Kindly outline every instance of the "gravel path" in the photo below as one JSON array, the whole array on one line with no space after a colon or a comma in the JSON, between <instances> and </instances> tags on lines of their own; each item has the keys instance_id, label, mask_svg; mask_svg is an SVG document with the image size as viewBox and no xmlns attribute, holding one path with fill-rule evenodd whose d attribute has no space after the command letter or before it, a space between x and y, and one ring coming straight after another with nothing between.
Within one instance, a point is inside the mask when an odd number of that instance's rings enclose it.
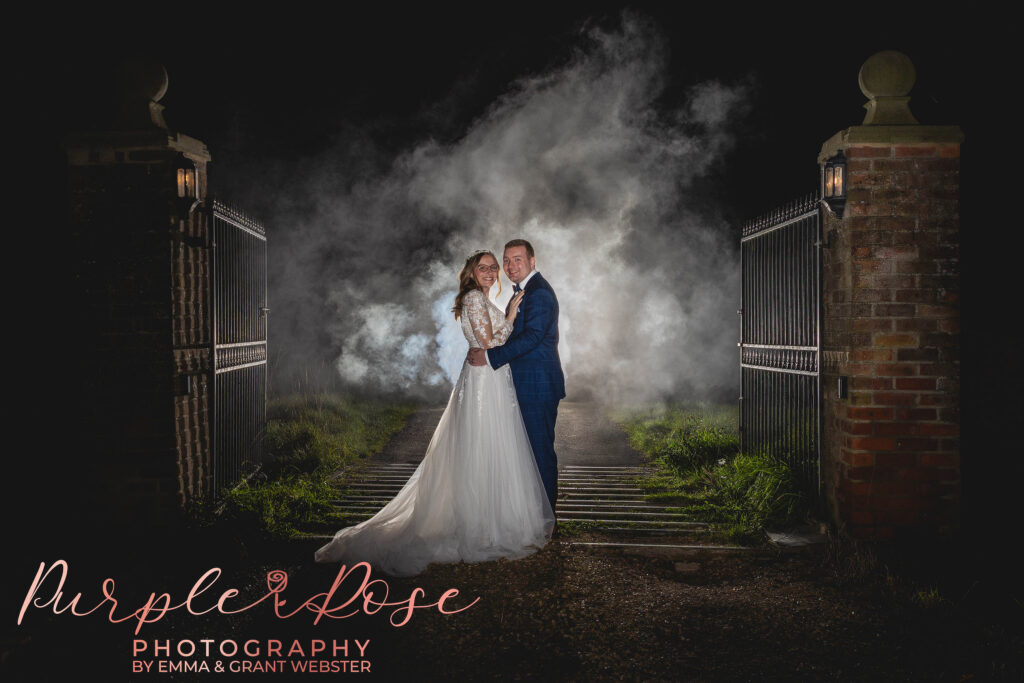
<instances>
[{"instance_id":1,"label":"gravel path","mask_svg":"<svg viewBox=\"0 0 1024 683\"><path fill-rule=\"evenodd\" d=\"M216 591L239 588L238 605L267 594L267 572L284 570L289 578L282 617L268 604L236 614L175 612L144 630L146 640L282 641L286 649L318 640L350 643L350 656L316 656L323 660L366 660L368 668L359 679L398 681L928 681L1024 681L1024 602L1016 567L985 554L990 546L935 548L916 556L917 570L904 572L897 561L834 538L827 544L790 551L763 548L741 552L719 552L705 548L648 554L579 544L580 534L567 534L523 560L433 565L416 577L375 582L373 600L400 603L421 589L420 605L434 603L450 588L460 591L445 605L460 612L442 615L435 609L417 609L407 624L396 628L389 621L396 608L366 609L349 582L332 589L341 567L313 563L313 553L322 541L311 539L249 547L214 537L205 543L192 536L149 557L136 570L120 569L117 593L124 605L140 606L150 590L172 590L178 600L194 578L213 565L225 569ZM12 605L0 665L3 681L70 681L88 674L98 680L221 681L217 674L136 674L131 671L132 625L107 623L102 614L79 618L32 613L32 631L13 628L17 605ZM580 459L634 467L640 460L595 407L572 403L564 405L558 431L561 464L582 467ZM420 410L377 461L412 462L421 457L441 410ZM353 597L346 617L314 624L311 612L299 608L306 599L322 600L328 590L334 607ZM88 561L68 556L74 569L67 595L85 589L94 603L99 577L84 577ZM227 674L230 680L311 680L307 674ZM355 653L355 640L369 643L364 658Z\"/></svg>"}]
</instances>

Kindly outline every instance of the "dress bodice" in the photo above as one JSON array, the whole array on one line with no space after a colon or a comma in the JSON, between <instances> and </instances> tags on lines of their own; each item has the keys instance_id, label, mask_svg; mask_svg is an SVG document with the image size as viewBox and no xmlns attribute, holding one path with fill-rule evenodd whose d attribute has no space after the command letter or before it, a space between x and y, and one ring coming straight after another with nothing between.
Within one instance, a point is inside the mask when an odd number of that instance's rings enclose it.
<instances>
[{"instance_id":1,"label":"dress bodice","mask_svg":"<svg viewBox=\"0 0 1024 683\"><path fill-rule=\"evenodd\" d=\"M504 344L512 330L513 325L507 321L503 311L494 304L479 290L474 290L464 295L462 312L460 319L463 332L471 348L491 348Z\"/></svg>"}]
</instances>

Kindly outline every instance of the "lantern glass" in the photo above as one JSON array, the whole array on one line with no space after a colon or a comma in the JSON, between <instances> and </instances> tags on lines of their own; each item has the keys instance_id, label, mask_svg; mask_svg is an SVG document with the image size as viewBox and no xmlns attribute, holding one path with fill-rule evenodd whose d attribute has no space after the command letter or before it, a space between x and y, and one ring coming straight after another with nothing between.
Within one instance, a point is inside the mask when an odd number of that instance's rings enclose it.
<instances>
[{"instance_id":1,"label":"lantern glass","mask_svg":"<svg viewBox=\"0 0 1024 683\"><path fill-rule=\"evenodd\" d=\"M843 166L838 165L834 167L834 178L833 187L835 196L843 196L844 190Z\"/></svg>"},{"instance_id":2,"label":"lantern glass","mask_svg":"<svg viewBox=\"0 0 1024 683\"><path fill-rule=\"evenodd\" d=\"M833 176L833 167L829 165L826 165L824 171L824 181L825 185L824 192L825 197L829 197L833 196L834 183Z\"/></svg>"},{"instance_id":3,"label":"lantern glass","mask_svg":"<svg viewBox=\"0 0 1024 683\"><path fill-rule=\"evenodd\" d=\"M178 197L183 198L187 197L192 198L196 197L196 173L195 169L178 168L177 171L177 187Z\"/></svg>"}]
</instances>

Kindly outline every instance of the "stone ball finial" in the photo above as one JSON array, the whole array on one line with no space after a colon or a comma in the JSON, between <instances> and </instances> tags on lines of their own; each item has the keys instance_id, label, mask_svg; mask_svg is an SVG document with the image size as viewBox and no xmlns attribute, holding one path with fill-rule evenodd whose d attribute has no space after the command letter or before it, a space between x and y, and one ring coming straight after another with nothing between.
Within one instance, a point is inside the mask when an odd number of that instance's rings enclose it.
<instances>
[{"instance_id":1,"label":"stone ball finial","mask_svg":"<svg viewBox=\"0 0 1024 683\"><path fill-rule=\"evenodd\" d=\"M859 71L858 80L861 91L870 100L864 105L868 112L862 125L897 125L918 123L909 109L909 94L916 80L916 71L912 62L905 54L894 50L886 50L877 53L868 58Z\"/></svg>"},{"instance_id":2,"label":"stone ball finial","mask_svg":"<svg viewBox=\"0 0 1024 683\"><path fill-rule=\"evenodd\" d=\"M147 59L137 58L124 61L120 65L117 73L119 88L123 97L130 98L140 97L150 101L159 102L166 93L168 86L168 75L163 65L158 62Z\"/></svg>"},{"instance_id":3,"label":"stone ball finial","mask_svg":"<svg viewBox=\"0 0 1024 683\"><path fill-rule=\"evenodd\" d=\"M903 53L891 49L873 54L861 67L858 78L861 91L866 96L870 98L881 96L905 96L909 94L916 80L916 72L912 61Z\"/></svg>"},{"instance_id":4,"label":"stone ball finial","mask_svg":"<svg viewBox=\"0 0 1024 683\"><path fill-rule=\"evenodd\" d=\"M121 103L119 121L122 126L140 127L155 126L159 128L167 128L162 112L164 107L158 102L166 93L169 81L167 72L162 64L151 59L137 57L125 60L118 65L116 76L117 87Z\"/></svg>"}]
</instances>

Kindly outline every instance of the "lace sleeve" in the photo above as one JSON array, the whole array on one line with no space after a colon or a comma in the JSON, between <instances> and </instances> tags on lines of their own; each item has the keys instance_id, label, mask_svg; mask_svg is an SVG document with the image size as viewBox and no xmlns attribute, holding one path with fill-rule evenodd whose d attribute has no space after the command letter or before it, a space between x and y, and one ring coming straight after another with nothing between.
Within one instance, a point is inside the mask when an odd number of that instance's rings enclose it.
<instances>
[{"instance_id":1,"label":"lace sleeve","mask_svg":"<svg viewBox=\"0 0 1024 683\"><path fill-rule=\"evenodd\" d=\"M513 324L508 322L507 318L503 314L495 305L489 305L488 310L492 313L493 346L499 346L504 344L507 340L513 328Z\"/></svg>"},{"instance_id":2,"label":"lace sleeve","mask_svg":"<svg viewBox=\"0 0 1024 683\"><path fill-rule=\"evenodd\" d=\"M487 300L484 294L477 289L466 294L463 300L463 315L467 316L475 336L482 348L491 348L494 342L494 334L489 313Z\"/></svg>"}]
</instances>

